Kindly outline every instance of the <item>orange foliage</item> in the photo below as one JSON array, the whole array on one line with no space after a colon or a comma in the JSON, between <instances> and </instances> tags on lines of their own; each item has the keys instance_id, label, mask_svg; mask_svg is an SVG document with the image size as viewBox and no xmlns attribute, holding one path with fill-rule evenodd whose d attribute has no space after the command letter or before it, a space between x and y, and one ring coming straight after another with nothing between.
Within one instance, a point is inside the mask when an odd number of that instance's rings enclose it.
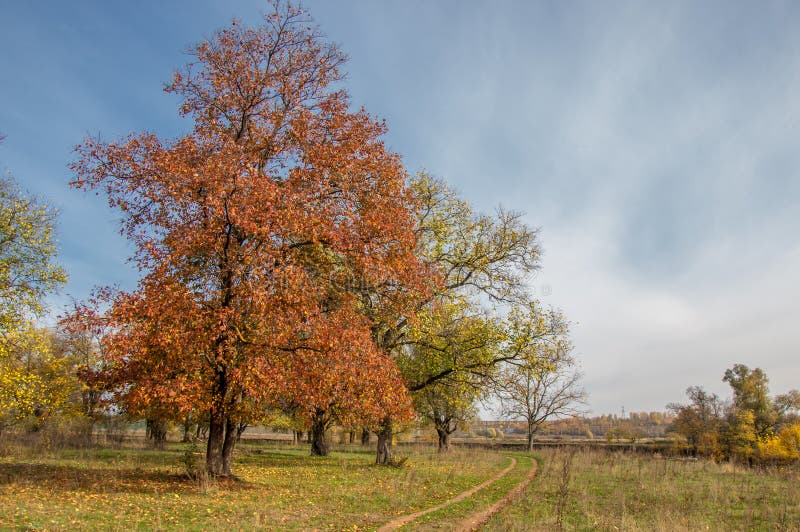
<instances>
[{"instance_id":1,"label":"orange foliage","mask_svg":"<svg viewBox=\"0 0 800 532\"><path fill-rule=\"evenodd\" d=\"M143 276L133 292L100 289L74 318L88 327L106 327L103 352L120 401L132 410L168 405L178 413L200 408L211 410L208 467L213 474L230 473L225 425L238 418L243 400L267 402L286 397L307 409L332 403L344 411L372 417L380 409L399 415L409 403L390 358L372 342L370 323L361 318L363 300L352 295L364 287L376 292L388 313L409 311L424 286L425 270L414 254L415 244L411 198L398 156L386 149L381 139L386 126L362 110L350 112L347 93L339 87L344 54L324 41L303 11L278 3L261 27L248 29L235 22L195 48L195 61L177 74L166 90L182 98L181 113L193 120L193 129L180 139L164 140L151 133L134 134L118 144L88 139L77 148L74 187L105 192L110 205L122 213L122 233L135 245L134 261ZM368 382L376 391L367 394Z\"/></svg>"}]
</instances>

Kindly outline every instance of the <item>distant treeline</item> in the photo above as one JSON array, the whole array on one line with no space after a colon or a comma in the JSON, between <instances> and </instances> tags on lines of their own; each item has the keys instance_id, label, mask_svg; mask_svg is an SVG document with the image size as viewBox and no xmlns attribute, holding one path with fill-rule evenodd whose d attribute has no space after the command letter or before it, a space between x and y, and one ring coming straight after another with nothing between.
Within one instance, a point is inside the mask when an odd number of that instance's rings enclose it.
<instances>
[{"instance_id":1,"label":"distant treeline","mask_svg":"<svg viewBox=\"0 0 800 532\"><path fill-rule=\"evenodd\" d=\"M589 417L575 417L563 419L545 421L537 432L538 438L549 438L561 436L567 436L573 438L601 438L609 440L636 440L644 438L666 438L676 417L669 412L632 412L625 417L612 414ZM502 431L506 435L525 435L527 430L525 422L517 421L481 421L474 424L473 431L491 428Z\"/></svg>"}]
</instances>

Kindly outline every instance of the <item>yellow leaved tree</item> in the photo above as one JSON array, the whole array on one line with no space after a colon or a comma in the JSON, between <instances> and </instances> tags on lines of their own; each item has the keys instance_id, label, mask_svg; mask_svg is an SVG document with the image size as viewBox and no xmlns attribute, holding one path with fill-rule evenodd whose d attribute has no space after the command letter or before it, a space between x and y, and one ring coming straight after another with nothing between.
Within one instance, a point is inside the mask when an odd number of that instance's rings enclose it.
<instances>
[{"instance_id":1,"label":"yellow leaved tree","mask_svg":"<svg viewBox=\"0 0 800 532\"><path fill-rule=\"evenodd\" d=\"M66 402L67 389L57 390L66 376L62 369L64 361L52 356L51 339L45 331L35 326L35 321L42 313L45 296L66 281L65 272L55 263L56 247L54 236L54 210L22 193L12 179L1 179L0 184L0 431L31 416L45 418L56 403Z\"/></svg>"}]
</instances>

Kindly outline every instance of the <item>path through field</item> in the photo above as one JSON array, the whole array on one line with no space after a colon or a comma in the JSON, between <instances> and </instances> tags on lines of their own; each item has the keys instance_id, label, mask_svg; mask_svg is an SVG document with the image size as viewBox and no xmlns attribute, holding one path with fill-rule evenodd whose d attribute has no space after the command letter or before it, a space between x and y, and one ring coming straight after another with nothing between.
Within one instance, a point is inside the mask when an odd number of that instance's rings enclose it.
<instances>
[{"instance_id":1,"label":"path through field","mask_svg":"<svg viewBox=\"0 0 800 532\"><path fill-rule=\"evenodd\" d=\"M520 496L534 478L538 470L538 464L536 460L532 458L529 472L525 479L516 485L508 494L488 508L478 511L468 516L460 524L456 529L460 532L468 532L479 529L483 525L494 515L502 509L513 502L516 498Z\"/></svg>"},{"instance_id":2,"label":"path through field","mask_svg":"<svg viewBox=\"0 0 800 532\"><path fill-rule=\"evenodd\" d=\"M468 498L477 492L493 484L508 474L517 465L517 461L514 457L510 457L509 465L492 478L436 506L409 514L397 517L379 528L377 532L387 532L395 530L423 516L439 510ZM473 530L487 521L491 516L511 502L525 489L537 472L537 461L532 460L531 470L524 480L518 484L505 496L490 507L471 514L464 519L458 527L458 530Z\"/></svg>"}]
</instances>

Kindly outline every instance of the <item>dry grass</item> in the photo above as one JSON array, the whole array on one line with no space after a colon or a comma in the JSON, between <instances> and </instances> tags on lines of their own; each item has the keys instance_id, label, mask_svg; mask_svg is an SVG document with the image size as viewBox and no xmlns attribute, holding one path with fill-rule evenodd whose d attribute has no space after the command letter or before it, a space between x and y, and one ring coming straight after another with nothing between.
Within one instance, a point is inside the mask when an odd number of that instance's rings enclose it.
<instances>
[{"instance_id":1,"label":"dry grass","mask_svg":"<svg viewBox=\"0 0 800 532\"><path fill-rule=\"evenodd\" d=\"M553 449L540 452L540 472L523 497L493 518L486 529L493 530L559 530L559 516L563 530L800 530L800 469L760 471L729 464L717 464L705 461L678 461L650 455L580 449L569 464L567 451Z\"/></svg>"}]
</instances>

